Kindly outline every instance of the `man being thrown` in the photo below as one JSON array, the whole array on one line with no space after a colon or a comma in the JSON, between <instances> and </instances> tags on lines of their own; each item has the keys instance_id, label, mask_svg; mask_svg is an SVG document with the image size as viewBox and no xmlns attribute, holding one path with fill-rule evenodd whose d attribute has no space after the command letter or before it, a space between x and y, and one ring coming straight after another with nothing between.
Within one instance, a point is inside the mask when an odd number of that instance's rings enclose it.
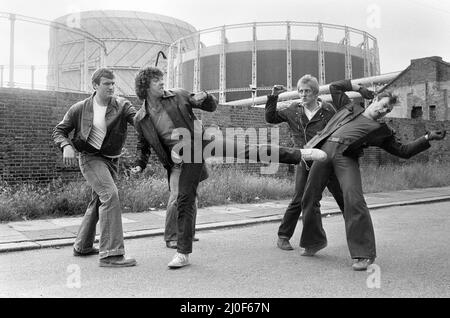
<instances>
[{"instance_id":1,"label":"man being thrown","mask_svg":"<svg viewBox=\"0 0 450 318\"><path fill-rule=\"evenodd\" d=\"M300 102L292 102L288 107L277 109L278 95L286 91L284 87L280 85L275 85L272 90L272 94L268 96L265 111L265 118L268 123L275 124L286 122L289 126L293 139L295 147L300 149L319 131L323 129L336 112L336 109L331 104L324 102L319 99L319 84L316 78L308 74L299 79L297 85L297 90L300 98ZM301 161L296 167L294 195L284 215L278 230L278 237L277 246L283 250L294 250L289 241L293 235L301 213L301 201L312 162ZM327 187L343 212L344 207L344 202L341 189L334 173L331 173Z\"/></svg>"},{"instance_id":2,"label":"man being thrown","mask_svg":"<svg viewBox=\"0 0 450 318\"><path fill-rule=\"evenodd\" d=\"M92 199L88 206L74 244L74 256L82 256L100 254L100 267L124 267L136 265L136 261L125 257L121 210L117 188L114 180L117 174L119 157L120 157L127 133L127 123L133 124L133 119L136 111L128 100L114 96L114 75L111 69L101 68L92 73L92 83L95 91L92 96L71 106L61 122L55 128L53 134L54 142L62 149L64 164L68 166L75 165L77 161L75 151L79 151L79 166L82 174L92 189ZM93 247L96 231L96 223L100 222L100 229L99 250ZM74 136L72 140L68 139L69 133L74 130Z\"/></svg>"},{"instance_id":3,"label":"man being thrown","mask_svg":"<svg viewBox=\"0 0 450 318\"><path fill-rule=\"evenodd\" d=\"M175 176L177 180L173 180L178 184L177 207L177 252L169 264L169 268L179 268L189 264L189 255L192 251L192 243L195 229L194 210L198 183L208 177L204 161L208 156L215 156L219 149L213 148L209 154L203 150L213 141L217 146L217 140L212 141L208 138L202 138L204 130L193 112L193 108L211 112L216 110L217 106L216 98L205 92L201 92L194 94L182 89L165 90L162 71L154 67L146 67L138 72L135 82L137 96L145 102L136 115L135 120L135 127L138 133L138 159L132 172L136 173L145 170L150 154L150 146L154 150L158 158L168 172L169 180ZM257 161L264 161L261 150L264 149L272 161L278 154L278 162L283 163L298 164L303 157L307 159L322 160L326 157L325 152L315 149L300 150L269 145L240 147L231 141L224 139L219 141L223 149L234 149L233 157L243 159L253 159ZM256 157L252 158L255 149L257 149ZM182 141L178 140L179 136L183 137ZM219 151L226 156L226 152Z\"/></svg>"},{"instance_id":4,"label":"man being thrown","mask_svg":"<svg viewBox=\"0 0 450 318\"><path fill-rule=\"evenodd\" d=\"M389 92L383 92L377 95L370 105L365 109L360 104L352 102L344 92L349 91L358 91L361 87L348 80L331 83L330 90L334 105L341 109L328 123L322 131L310 140L306 147L323 149L327 154L327 159L322 162L315 161L311 168L302 200L303 216L303 227L300 246L304 248L303 256L312 256L327 246L327 240L325 232L322 226L322 218L318 205L321 199L322 193L329 179L330 174L333 170L341 186L344 198L344 219L348 246L351 258L355 260L352 266L353 270L366 270L369 265L373 263L376 256L375 239L373 227L368 208L364 198L358 160L362 153L362 149L369 146L377 146L396 156L403 158L409 158L429 148L431 140L442 140L445 136L445 131L429 131L426 135L406 144L399 143L393 130L385 124L377 121L391 111L398 98Z\"/></svg>"}]
</instances>

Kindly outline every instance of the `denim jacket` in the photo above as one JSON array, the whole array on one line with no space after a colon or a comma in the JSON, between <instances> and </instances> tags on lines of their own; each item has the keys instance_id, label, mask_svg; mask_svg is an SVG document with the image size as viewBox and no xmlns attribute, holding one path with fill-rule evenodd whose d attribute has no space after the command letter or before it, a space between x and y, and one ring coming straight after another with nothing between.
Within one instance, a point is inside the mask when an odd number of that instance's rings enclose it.
<instances>
[{"instance_id":1,"label":"denim jacket","mask_svg":"<svg viewBox=\"0 0 450 318\"><path fill-rule=\"evenodd\" d=\"M71 144L77 151L108 156L120 156L127 136L127 124L133 124L133 119L136 113L135 109L129 101L121 97L115 96L111 99L106 111L105 117L107 130L105 138L99 151L86 142L88 138L93 125L93 104L94 92L90 97L71 106L60 123L54 128L52 136L56 145L62 149L65 146ZM69 134L74 130L73 138L70 141Z\"/></svg>"}]
</instances>

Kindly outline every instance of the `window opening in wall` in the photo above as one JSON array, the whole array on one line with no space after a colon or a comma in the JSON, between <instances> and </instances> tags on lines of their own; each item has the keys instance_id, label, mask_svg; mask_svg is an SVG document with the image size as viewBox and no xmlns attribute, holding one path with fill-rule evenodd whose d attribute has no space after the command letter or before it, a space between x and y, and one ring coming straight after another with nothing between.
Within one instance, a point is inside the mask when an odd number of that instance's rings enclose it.
<instances>
[{"instance_id":1,"label":"window opening in wall","mask_svg":"<svg viewBox=\"0 0 450 318\"><path fill-rule=\"evenodd\" d=\"M413 106L412 109L411 114L411 118L414 119L422 119L423 117L423 111L421 106Z\"/></svg>"},{"instance_id":2,"label":"window opening in wall","mask_svg":"<svg viewBox=\"0 0 450 318\"><path fill-rule=\"evenodd\" d=\"M429 120L432 121L436 121L437 119L436 109L436 105L430 105L429 108Z\"/></svg>"}]
</instances>

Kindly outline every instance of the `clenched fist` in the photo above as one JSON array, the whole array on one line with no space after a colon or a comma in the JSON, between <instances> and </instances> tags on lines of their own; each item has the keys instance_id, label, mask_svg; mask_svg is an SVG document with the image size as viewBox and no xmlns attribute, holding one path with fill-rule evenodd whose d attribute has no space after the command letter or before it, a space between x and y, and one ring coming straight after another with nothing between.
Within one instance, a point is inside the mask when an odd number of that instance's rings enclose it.
<instances>
[{"instance_id":1,"label":"clenched fist","mask_svg":"<svg viewBox=\"0 0 450 318\"><path fill-rule=\"evenodd\" d=\"M372 91L364 87L360 87L358 91L364 99L370 99L368 100L374 99L375 95L376 94Z\"/></svg>"},{"instance_id":2,"label":"clenched fist","mask_svg":"<svg viewBox=\"0 0 450 318\"><path fill-rule=\"evenodd\" d=\"M191 103L197 106L201 105L207 97L207 93L203 91L196 93L191 95L189 99Z\"/></svg>"},{"instance_id":3,"label":"clenched fist","mask_svg":"<svg viewBox=\"0 0 450 318\"><path fill-rule=\"evenodd\" d=\"M274 85L272 89L272 93L270 93L274 96L277 96L282 93L287 91L287 89L282 85Z\"/></svg>"}]
</instances>

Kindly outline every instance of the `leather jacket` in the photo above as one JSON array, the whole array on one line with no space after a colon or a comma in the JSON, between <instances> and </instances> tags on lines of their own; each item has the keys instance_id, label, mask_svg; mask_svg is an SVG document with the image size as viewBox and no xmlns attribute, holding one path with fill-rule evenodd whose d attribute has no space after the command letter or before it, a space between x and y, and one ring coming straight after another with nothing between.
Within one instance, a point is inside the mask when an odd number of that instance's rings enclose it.
<instances>
[{"instance_id":1,"label":"leather jacket","mask_svg":"<svg viewBox=\"0 0 450 318\"><path fill-rule=\"evenodd\" d=\"M107 107L105 116L107 132L100 150L96 149L86 142L88 138L93 125L93 104L94 92L90 97L71 106L60 123L54 128L52 136L56 145L58 145L61 149L65 146L70 144L79 152L86 152L92 154L99 154L107 156L120 156L127 136L127 125L132 124L136 111L131 102L122 97L114 96ZM69 140L69 134L74 130L73 138Z\"/></svg>"}]
</instances>

